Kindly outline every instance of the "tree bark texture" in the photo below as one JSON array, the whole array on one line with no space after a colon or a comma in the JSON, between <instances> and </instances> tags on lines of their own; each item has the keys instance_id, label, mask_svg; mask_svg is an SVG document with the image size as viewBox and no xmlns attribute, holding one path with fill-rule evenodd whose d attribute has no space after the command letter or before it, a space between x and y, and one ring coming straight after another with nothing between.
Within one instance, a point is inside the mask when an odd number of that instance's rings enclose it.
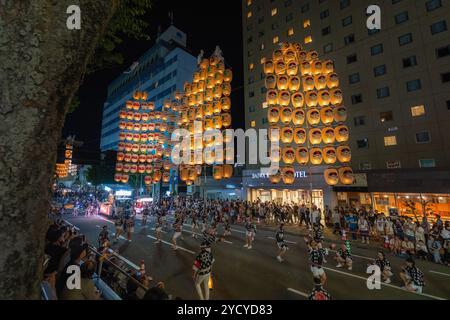
<instances>
[{"instance_id":1,"label":"tree bark texture","mask_svg":"<svg viewBox=\"0 0 450 320\"><path fill-rule=\"evenodd\" d=\"M119 0L0 0L0 267L0 299L40 299L40 282L42 278L44 245L56 157L57 146L68 107L83 78L88 60L92 57L97 44L117 8ZM66 21L69 16L66 11L70 5L78 5L81 9L81 30L67 30Z\"/></svg>"}]
</instances>

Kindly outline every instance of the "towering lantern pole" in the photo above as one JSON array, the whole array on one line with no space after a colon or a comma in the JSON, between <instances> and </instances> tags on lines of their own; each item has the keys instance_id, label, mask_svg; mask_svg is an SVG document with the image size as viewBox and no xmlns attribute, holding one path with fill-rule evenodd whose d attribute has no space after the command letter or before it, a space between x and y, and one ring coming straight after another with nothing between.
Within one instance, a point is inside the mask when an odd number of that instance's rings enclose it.
<instances>
[{"instance_id":1,"label":"towering lantern pole","mask_svg":"<svg viewBox=\"0 0 450 320\"><path fill-rule=\"evenodd\" d=\"M331 60L321 61L315 51L304 52L302 45L297 43L282 43L279 49L274 50L272 57L264 61L265 82L267 90L268 118L271 125L269 132L270 140L275 136L270 134L274 130L280 130L280 138L282 146L280 159L276 154L272 154L272 161L280 160L284 164L277 174L270 176L271 183L278 184L281 180L287 185L292 185L295 181L295 173L294 164L301 166L308 165L310 178L310 202L312 206L312 166L326 165L330 166L324 172L324 180L331 186L336 185L340 182L345 185L351 185L354 179L352 169L346 165L351 162L351 151L348 145L349 130L345 123L347 116L346 108L343 104L343 95L339 87L339 79L334 69L334 64Z\"/></svg>"}]
</instances>

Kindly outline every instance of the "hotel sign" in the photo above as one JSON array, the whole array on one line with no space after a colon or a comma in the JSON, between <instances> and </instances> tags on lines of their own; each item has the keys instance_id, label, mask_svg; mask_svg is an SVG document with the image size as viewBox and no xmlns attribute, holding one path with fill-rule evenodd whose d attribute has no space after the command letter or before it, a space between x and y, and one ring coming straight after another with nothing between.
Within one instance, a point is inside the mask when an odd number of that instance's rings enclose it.
<instances>
[{"instance_id":1,"label":"hotel sign","mask_svg":"<svg viewBox=\"0 0 450 320\"><path fill-rule=\"evenodd\" d=\"M253 173L252 175L252 179L269 179L269 174L259 173ZM295 174L295 178L306 178L308 177L305 171L296 171Z\"/></svg>"}]
</instances>

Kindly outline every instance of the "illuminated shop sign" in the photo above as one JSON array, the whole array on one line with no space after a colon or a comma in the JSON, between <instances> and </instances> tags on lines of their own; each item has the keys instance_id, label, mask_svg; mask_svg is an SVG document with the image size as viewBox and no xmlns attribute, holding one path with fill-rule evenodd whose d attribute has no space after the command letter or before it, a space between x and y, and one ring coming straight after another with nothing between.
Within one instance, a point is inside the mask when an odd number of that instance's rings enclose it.
<instances>
[{"instance_id":1,"label":"illuminated shop sign","mask_svg":"<svg viewBox=\"0 0 450 320\"><path fill-rule=\"evenodd\" d=\"M269 174L259 173L254 173L253 175L252 173L252 178L255 179L269 179ZM308 177L305 171L296 171L295 174L295 178L306 178Z\"/></svg>"}]
</instances>

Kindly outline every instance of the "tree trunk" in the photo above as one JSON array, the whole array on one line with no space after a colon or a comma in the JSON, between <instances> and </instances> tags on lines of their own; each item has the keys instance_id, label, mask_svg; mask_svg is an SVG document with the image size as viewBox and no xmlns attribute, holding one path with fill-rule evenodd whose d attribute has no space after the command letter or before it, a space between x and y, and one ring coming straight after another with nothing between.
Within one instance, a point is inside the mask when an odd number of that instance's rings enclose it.
<instances>
[{"instance_id":1,"label":"tree trunk","mask_svg":"<svg viewBox=\"0 0 450 320\"><path fill-rule=\"evenodd\" d=\"M66 113L71 100L82 80L86 66L118 5L118 0L0 0L0 175L0 299L39 299L43 267L44 240L46 231L57 148ZM73 4L79 5L81 9L81 30L67 30L66 21L69 16L66 12L68 6Z\"/></svg>"}]
</instances>

